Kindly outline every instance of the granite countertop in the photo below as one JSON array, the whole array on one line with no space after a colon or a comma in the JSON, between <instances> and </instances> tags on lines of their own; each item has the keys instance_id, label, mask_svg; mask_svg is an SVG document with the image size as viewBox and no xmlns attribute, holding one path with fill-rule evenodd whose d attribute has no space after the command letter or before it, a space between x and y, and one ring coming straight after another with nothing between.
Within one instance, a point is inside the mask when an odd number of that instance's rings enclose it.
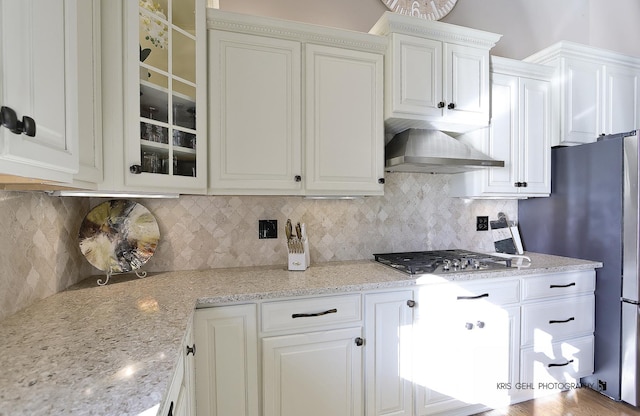
<instances>
[{"instance_id":1,"label":"granite countertop","mask_svg":"<svg viewBox=\"0 0 640 416\"><path fill-rule=\"evenodd\" d=\"M137 415L146 411L155 414L167 391L181 350L180 346L193 317L194 308L224 303L296 296L328 294L408 286L423 283L412 277L372 261L351 261L314 265L305 272L289 272L283 266L181 271L152 274L143 280L128 276L115 276L107 286L97 287L96 280L101 276L94 276L64 291L40 301L0 322L0 416L61 414L68 415ZM532 253L527 253L532 259L531 267L506 269L498 272L453 273L447 276L449 280L492 278L602 267L601 263Z\"/></svg>"}]
</instances>

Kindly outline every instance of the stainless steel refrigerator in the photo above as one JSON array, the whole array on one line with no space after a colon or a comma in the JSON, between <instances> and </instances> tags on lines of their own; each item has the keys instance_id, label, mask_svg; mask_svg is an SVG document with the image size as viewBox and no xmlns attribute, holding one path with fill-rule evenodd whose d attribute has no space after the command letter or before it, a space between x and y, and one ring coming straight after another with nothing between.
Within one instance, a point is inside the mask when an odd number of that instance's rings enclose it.
<instances>
[{"instance_id":1,"label":"stainless steel refrigerator","mask_svg":"<svg viewBox=\"0 0 640 416\"><path fill-rule=\"evenodd\" d=\"M580 381L616 400L622 400L635 406L639 405L640 326L639 247L639 204L638 131L600 137L595 143L552 149L552 192L549 198L535 198L519 201L518 218L521 236L525 250L599 261L605 266L596 270L595 313L595 374Z\"/></svg>"}]
</instances>

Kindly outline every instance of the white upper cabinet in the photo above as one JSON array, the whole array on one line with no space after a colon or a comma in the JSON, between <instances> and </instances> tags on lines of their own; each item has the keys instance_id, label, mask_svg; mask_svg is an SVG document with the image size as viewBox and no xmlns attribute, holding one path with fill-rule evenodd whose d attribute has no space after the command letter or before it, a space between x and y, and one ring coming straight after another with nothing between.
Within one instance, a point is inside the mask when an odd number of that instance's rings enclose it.
<instances>
[{"instance_id":1,"label":"white upper cabinet","mask_svg":"<svg viewBox=\"0 0 640 416\"><path fill-rule=\"evenodd\" d=\"M239 190L258 192L261 187L266 190L293 194L301 192L301 181L294 178L302 176L301 145L301 46L299 42L282 39L216 30L209 30L209 94L210 98L209 115L210 137L210 187L213 192Z\"/></svg>"},{"instance_id":2,"label":"white upper cabinet","mask_svg":"<svg viewBox=\"0 0 640 416\"><path fill-rule=\"evenodd\" d=\"M382 195L384 163L383 156L384 137L382 114L383 57L386 41L376 36L274 19L232 13L208 9L209 131L210 145L209 160L209 194L331 195Z\"/></svg>"},{"instance_id":3,"label":"white upper cabinet","mask_svg":"<svg viewBox=\"0 0 640 416\"><path fill-rule=\"evenodd\" d=\"M387 36L389 41L385 66L385 125L387 133L397 133L409 128L429 128L455 132L466 132L489 124L489 51L499 39L500 35L443 23L420 19L388 12L371 29L370 33Z\"/></svg>"},{"instance_id":4,"label":"white upper cabinet","mask_svg":"<svg viewBox=\"0 0 640 416\"><path fill-rule=\"evenodd\" d=\"M105 180L97 188L106 191L124 191L194 193L205 193L207 180L207 142L206 117L198 114L206 114L206 63L205 0L140 0L102 2L102 35L103 125Z\"/></svg>"},{"instance_id":5,"label":"white upper cabinet","mask_svg":"<svg viewBox=\"0 0 640 416\"><path fill-rule=\"evenodd\" d=\"M504 58L492 57L491 93L491 123L489 128L463 135L460 139L477 148L491 157L505 162L505 166L472 171L452 176L451 189L452 196L481 198L510 197L522 198L537 196L549 196L551 189L550 143L551 127L551 111L550 82L554 69L542 65L527 63Z\"/></svg>"},{"instance_id":6,"label":"white upper cabinet","mask_svg":"<svg viewBox=\"0 0 640 416\"><path fill-rule=\"evenodd\" d=\"M383 58L382 54L345 49L337 47L308 44L306 48L306 133L305 138L306 168L305 187L308 194L382 194L383 162L383 135L382 110Z\"/></svg>"},{"instance_id":7,"label":"white upper cabinet","mask_svg":"<svg viewBox=\"0 0 640 416\"><path fill-rule=\"evenodd\" d=\"M640 66L636 67L632 67L620 65L608 65L605 71L605 84L604 89L605 95L604 114L604 118L603 122L604 128L603 132L609 134L631 131L639 127L640 110L639 106L640 94Z\"/></svg>"},{"instance_id":8,"label":"white upper cabinet","mask_svg":"<svg viewBox=\"0 0 640 416\"><path fill-rule=\"evenodd\" d=\"M30 0L12 1L2 0L0 5L0 104L3 108L3 124L12 128L0 128L0 173L52 181L71 182L73 174L78 171L79 109L90 103L86 103L76 81L83 70L83 56L92 52L81 48L83 37L81 32L92 19L91 15L84 15L85 7L75 0Z\"/></svg>"},{"instance_id":9,"label":"white upper cabinet","mask_svg":"<svg viewBox=\"0 0 640 416\"><path fill-rule=\"evenodd\" d=\"M546 64L555 68L553 96L553 126L552 145L570 145L593 142L600 135L627 132L638 128L640 91L638 81L640 74L640 59L627 56L604 50L564 41L556 44L527 58L526 61Z\"/></svg>"}]
</instances>

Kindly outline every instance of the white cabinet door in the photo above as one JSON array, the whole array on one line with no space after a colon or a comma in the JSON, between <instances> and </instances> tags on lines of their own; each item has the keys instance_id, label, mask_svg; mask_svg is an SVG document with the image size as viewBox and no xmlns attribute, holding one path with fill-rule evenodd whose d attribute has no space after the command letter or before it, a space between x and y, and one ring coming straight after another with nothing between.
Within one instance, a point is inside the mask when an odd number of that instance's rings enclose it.
<instances>
[{"instance_id":1,"label":"white cabinet door","mask_svg":"<svg viewBox=\"0 0 640 416\"><path fill-rule=\"evenodd\" d=\"M78 65L77 29L79 20L92 16L78 16L78 3L74 0L39 0L9 1L5 0L0 3L1 61L0 104L15 110L19 121L24 116L31 117L36 123L35 137L13 133L5 128L0 128L0 138L2 150L0 169L5 173L36 177L44 179L70 181L72 173L78 172L78 133L74 121L78 111L78 93L76 84Z\"/></svg>"},{"instance_id":2,"label":"white cabinet door","mask_svg":"<svg viewBox=\"0 0 640 416\"><path fill-rule=\"evenodd\" d=\"M161 406L160 415L191 416L195 416L195 394L194 390L195 386L194 377L194 359L195 351L193 335L193 328L191 325L187 330L184 340L181 346L181 352L175 367L173 378L164 401Z\"/></svg>"},{"instance_id":3,"label":"white cabinet door","mask_svg":"<svg viewBox=\"0 0 640 416\"><path fill-rule=\"evenodd\" d=\"M571 143L576 144L593 142L603 132L602 117L603 111L602 107L603 88L602 81L604 68L602 64L579 60L565 59L563 69L563 84L561 94L562 109L561 118L561 143Z\"/></svg>"},{"instance_id":4,"label":"white cabinet door","mask_svg":"<svg viewBox=\"0 0 640 416\"><path fill-rule=\"evenodd\" d=\"M489 132L489 139L488 154L495 159L504 161L505 165L503 168L489 168L486 173L480 172L464 173L468 176L487 176L486 192L510 194L518 191L514 186L520 173L519 118L519 89L518 78L510 75L498 74L492 74L491 110L492 114Z\"/></svg>"},{"instance_id":5,"label":"white cabinet door","mask_svg":"<svg viewBox=\"0 0 640 416\"><path fill-rule=\"evenodd\" d=\"M551 132L550 123L550 82L541 80L524 78L519 79L519 144L518 148L519 172L516 183L520 182L523 186L516 186L518 194L528 196L548 196L551 191L551 151L550 136Z\"/></svg>"},{"instance_id":6,"label":"white cabinet door","mask_svg":"<svg viewBox=\"0 0 640 416\"><path fill-rule=\"evenodd\" d=\"M444 59L445 67L443 72L444 100L446 106L445 121L456 124L468 124L474 126L487 125L489 118L489 54L486 50L466 46L444 43Z\"/></svg>"},{"instance_id":7,"label":"white cabinet door","mask_svg":"<svg viewBox=\"0 0 640 416\"><path fill-rule=\"evenodd\" d=\"M249 304L200 309L195 310L194 331L197 348L195 381L197 414L201 415L216 416L236 415L241 416L258 416L258 382L257 327L256 304Z\"/></svg>"},{"instance_id":8,"label":"white cabinet door","mask_svg":"<svg viewBox=\"0 0 640 416\"><path fill-rule=\"evenodd\" d=\"M174 0L168 3L134 2L125 2L126 24L125 55L125 109L124 186L137 188L146 191L150 188L170 189L192 193L205 193L207 184L207 147L206 108L207 104L206 87L206 9L204 0Z\"/></svg>"},{"instance_id":9,"label":"white cabinet door","mask_svg":"<svg viewBox=\"0 0 640 416\"><path fill-rule=\"evenodd\" d=\"M363 413L362 346L356 343L362 332L361 327L263 338L262 342L263 372L263 416L327 416L357 416Z\"/></svg>"},{"instance_id":10,"label":"white cabinet door","mask_svg":"<svg viewBox=\"0 0 640 416\"><path fill-rule=\"evenodd\" d=\"M413 415L413 375L412 354L413 292L409 290L395 292L365 295L365 337L367 341L365 357L366 389L366 415L371 416L395 415L394 416Z\"/></svg>"},{"instance_id":11,"label":"white cabinet door","mask_svg":"<svg viewBox=\"0 0 640 416\"><path fill-rule=\"evenodd\" d=\"M194 331L192 326L190 326L185 339L185 345L183 351L185 354L185 367L183 383L179 400L182 409L182 413L178 413L188 416L196 416L195 369L195 356L196 352Z\"/></svg>"},{"instance_id":12,"label":"white cabinet door","mask_svg":"<svg viewBox=\"0 0 640 416\"><path fill-rule=\"evenodd\" d=\"M416 414L421 415L437 414L441 412L458 412L454 414L472 414L481 410L486 406L499 407L510 404L508 383L515 383L518 379L519 327L519 306L500 305L498 299L511 297L510 303L517 302L517 282L511 281L506 284L468 287L464 285L425 286L421 288L417 299L419 315L414 328L415 349L414 378L417 387Z\"/></svg>"},{"instance_id":13,"label":"white cabinet door","mask_svg":"<svg viewBox=\"0 0 640 416\"><path fill-rule=\"evenodd\" d=\"M390 68L387 82L391 84L391 90L387 97L386 117L399 117L400 115L441 117L443 113L443 107L438 105L443 99L442 68L443 47L442 42L438 41L399 34L391 34L391 45L392 55L387 63Z\"/></svg>"},{"instance_id":14,"label":"white cabinet door","mask_svg":"<svg viewBox=\"0 0 640 416\"><path fill-rule=\"evenodd\" d=\"M306 44L306 51L306 164L304 182L308 194L383 194L384 163L383 159L384 133L382 118L383 76L383 58L381 54L377 54L334 47Z\"/></svg>"},{"instance_id":15,"label":"white cabinet door","mask_svg":"<svg viewBox=\"0 0 640 416\"><path fill-rule=\"evenodd\" d=\"M612 134L632 131L639 127L638 121L640 120L640 87L639 83L640 69L614 65L610 65L605 69L606 77L605 87L604 124L604 134Z\"/></svg>"},{"instance_id":16,"label":"white cabinet door","mask_svg":"<svg viewBox=\"0 0 640 416\"><path fill-rule=\"evenodd\" d=\"M290 194L300 193L302 188L300 178L302 174L301 154L301 46L298 42L253 35L209 30L209 80L210 169L210 187L213 193L263 193L275 190Z\"/></svg>"}]
</instances>

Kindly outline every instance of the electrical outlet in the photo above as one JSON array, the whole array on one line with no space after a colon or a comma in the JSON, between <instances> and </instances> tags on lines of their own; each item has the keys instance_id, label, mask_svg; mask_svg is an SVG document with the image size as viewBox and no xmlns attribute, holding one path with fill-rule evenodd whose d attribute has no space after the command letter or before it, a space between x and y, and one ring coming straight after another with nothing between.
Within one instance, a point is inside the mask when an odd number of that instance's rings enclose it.
<instances>
[{"instance_id":1,"label":"electrical outlet","mask_svg":"<svg viewBox=\"0 0 640 416\"><path fill-rule=\"evenodd\" d=\"M277 220L258 220L259 230L259 239L273 239L277 238Z\"/></svg>"},{"instance_id":2,"label":"electrical outlet","mask_svg":"<svg viewBox=\"0 0 640 416\"><path fill-rule=\"evenodd\" d=\"M489 229L489 220L488 216L477 216L476 219L476 231L488 231Z\"/></svg>"}]
</instances>

